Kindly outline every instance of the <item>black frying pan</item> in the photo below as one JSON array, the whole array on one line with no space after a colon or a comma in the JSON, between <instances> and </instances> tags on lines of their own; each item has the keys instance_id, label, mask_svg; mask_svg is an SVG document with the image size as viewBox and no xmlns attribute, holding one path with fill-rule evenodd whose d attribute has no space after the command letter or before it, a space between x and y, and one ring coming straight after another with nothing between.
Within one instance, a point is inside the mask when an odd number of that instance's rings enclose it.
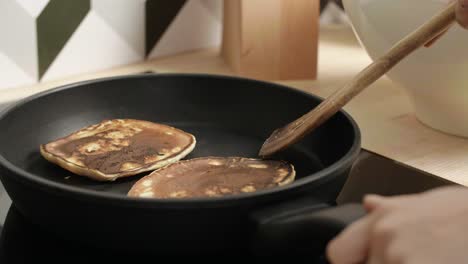
<instances>
[{"instance_id":1,"label":"black frying pan","mask_svg":"<svg viewBox=\"0 0 468 264\"><path fill-rule=\"evenodd\" d=\"M333 207L334 202L360 149L360 134L355 122L344 112L339 113L302 141L274 158L287 160L296 166L297 180L290 185L253 193L218 198L173 200L145 200L126 197L126 192L142 175L109 183L97 182L74 175L43 159L39 152L39 145L63 136L82 127L110 118L134 118L169 124L185 130L195 135L198 142L196 149L188 158L208 156L233 156L256 157L260 146L273 130L296 118L318 104L320 98L286 87L269 83L238 78L203 75L161 74L118 77L73 84L27 98L4 112L0 117L0 178L18 210L35 224L64 238L102 248L146 250L160 254L219 253L265 253L272 254L306 252L311 254L315 250L323 250L324 245L349 222L360 216L363 211Z\"/></svg>"}]
</instances>

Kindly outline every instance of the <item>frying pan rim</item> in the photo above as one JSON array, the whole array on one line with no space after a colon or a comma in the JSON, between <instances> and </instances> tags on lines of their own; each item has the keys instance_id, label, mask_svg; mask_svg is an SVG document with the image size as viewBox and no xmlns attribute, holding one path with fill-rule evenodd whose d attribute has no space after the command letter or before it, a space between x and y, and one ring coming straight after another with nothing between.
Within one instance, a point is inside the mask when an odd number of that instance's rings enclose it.
<instances>
[{"instance_id":1,"label":"frying pan rim","mask_svg":"<svg viewBox=\"0 0 468 264\"><path fill-rule=\"evenodd\" d=\"M240 194L218 197L179 199L144 199L125 196L120 194L108 193L68 185L64 183L55 182L41 177L16 166L9 161L0 152L0 165L18 177L18 180L22 180L28 184L47 189L57 194L68 195L75 199L93 200L93 202L116 203L120 206L124 206L128 205L133 207L137 206L148 207L158 206L169 207L213 207L224 206L228 203L233 202L237 203L245 200L272 195L284 192L293 191L300 187L313 182L328 181L327 176L333 175L354 162L361 149L361 135L360 130L355 120L344 109L338 112L345 117L347 121L352 127L354 135L353 143L345 155L327 167L319 171L297 180L287 185L259 191L251 193ZM203 78L233 81L238 81L257 84L295 93L311 98L317 99L321 101L323 98L288 86L265 81L241 77L213 74L183 73L157 73L153 74L134 74L114 76L81 81L63 85L28 96L7 107L7 108L0 112L0 122L12 112L33 100L66 90L78 88L91 84L95 84L112 81L146 78Z\"/></svg>"}]
</instances>

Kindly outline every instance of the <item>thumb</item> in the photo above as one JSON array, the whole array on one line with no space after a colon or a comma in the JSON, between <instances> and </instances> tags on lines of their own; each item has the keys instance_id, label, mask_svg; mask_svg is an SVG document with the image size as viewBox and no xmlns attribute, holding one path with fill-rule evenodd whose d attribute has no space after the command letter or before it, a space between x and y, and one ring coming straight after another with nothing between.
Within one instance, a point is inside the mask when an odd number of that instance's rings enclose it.
<instances>
[{"instance_id":1,"label":"thumb","mask_svg":"<svg viewBox=\"0 0 468 264\"><path fill-rule=\"evenodd\" d=\"M326 252L328 260L333 264L349 264L364 263L367 257L370 245L370 233L373 221L375 221L373 216L367 216L362 219L352 224L328 244Z\"/></svg>"},{"instance_id":2,"label":"thumb","mask_svg":"<svg viewBox=\"0 0 468 264\"><path fill-rule=\"evenodd\" d=\"M366 195L363 200L363 204L365 208L368 212L372 212L373 211L382 204L383 204L386 199L386 198L383 197L379 195L370 194L372 195Z\"/></svg>"}]
</instances>

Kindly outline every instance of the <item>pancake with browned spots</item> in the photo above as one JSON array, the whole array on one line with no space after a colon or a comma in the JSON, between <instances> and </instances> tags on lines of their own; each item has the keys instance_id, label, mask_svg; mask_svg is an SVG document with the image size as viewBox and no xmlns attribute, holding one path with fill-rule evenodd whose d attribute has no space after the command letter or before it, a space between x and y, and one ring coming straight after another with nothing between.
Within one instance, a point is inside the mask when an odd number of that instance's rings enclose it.
<instances>
[{"instance_id":1,"label":"pancake with browned spots","mask_svg":"<svg viewBox=\"0 0 468 264\"><path fill-rule=\"evenodd\" d=\"M236 157L208 157L182 161L173 164L154 172L149 175L144 177L134 184L128 194L129 196L147 198L185 198L208 197L217 197L236 194L249 193L284 185L291 183L295 177L295 171L293 165L283 161L251 159Z\"/></svg>"},{"instance_id":2,"label":"pancake with browned spots","mask_svg":"<svg viewBox=\"0 0 468 264\"><path fill-rule=\"evenodd\" d=\"M152 171L178 161L190 153L196 145L196 140L194 136L188 133L170 126L145 121L129 119L116 119L104 121L100 123L83 128L65 137L40 146L41 153L44 158L78 175L84 176L101 181L112 181L118 178L135 175L143 172Z\"/></svg>"}]
</instances>

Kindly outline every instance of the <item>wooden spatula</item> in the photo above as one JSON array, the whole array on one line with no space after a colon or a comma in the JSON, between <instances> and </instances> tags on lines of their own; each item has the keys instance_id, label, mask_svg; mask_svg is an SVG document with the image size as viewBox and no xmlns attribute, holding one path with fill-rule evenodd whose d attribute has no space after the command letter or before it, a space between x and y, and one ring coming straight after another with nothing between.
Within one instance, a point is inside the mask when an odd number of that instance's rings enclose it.
<instances>
[{"instance_id":1,"label":"wooden spatula","mask_svg":"<svg viewBox=\"0 0 468 264\"><path fill-rule=\"evenodd\" d=\"M399 42L394 46L384 55L376 60L361 72L353 79L342 88L335 92L315 108L303 116L282 128L275 130L271 136L265 141L260 151L259 155L263 157L270 156L286 148L302 139L302 138L322 124L340 110L347 103L362 91L385 74L404 58L417 49L437 37L456 21L456 0L445 9Z\"/></svg>"}]
</instances>

